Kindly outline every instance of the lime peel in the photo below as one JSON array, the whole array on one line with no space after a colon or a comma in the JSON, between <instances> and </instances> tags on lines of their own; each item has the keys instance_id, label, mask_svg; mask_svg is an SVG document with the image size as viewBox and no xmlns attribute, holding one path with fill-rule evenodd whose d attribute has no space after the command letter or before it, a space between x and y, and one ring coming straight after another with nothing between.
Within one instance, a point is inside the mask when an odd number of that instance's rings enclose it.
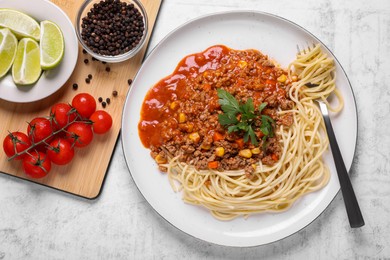
<instances>
[{"instance_id":1,"label":"lime peel","mask_svg":"<svg viewBox=\"0 0 390 260\"><path fill-rule=\"evenodd\" d=\"M58 25L53 22L47 20L41 22L41 35L40 44L41 62L41 66L43 70L47 70L52 69L58 66L62 59L64 55L65 45L63 35L61 30Z\"/></svg>"},{"instance_id":2,"label":"lime peel","mask_svg":"<svg viewBox=\"0 0 390 260\"><path fill-rule=\"evenodd\" d=\"M8 28L3 28L5 29L0 29L0 62L1 60L0 67L0 78L2 77L8 72L12 65L15 59L18 42L15 36Z\"/></svg>"}]
</instances>

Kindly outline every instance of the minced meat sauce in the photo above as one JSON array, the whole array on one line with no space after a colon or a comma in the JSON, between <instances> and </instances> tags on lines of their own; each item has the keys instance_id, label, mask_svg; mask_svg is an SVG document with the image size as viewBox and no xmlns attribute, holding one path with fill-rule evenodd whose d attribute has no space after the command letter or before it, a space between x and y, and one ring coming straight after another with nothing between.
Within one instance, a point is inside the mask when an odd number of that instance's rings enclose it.
<instances>
[{"instance_id":1,"label":"minced meat sauce","mask_svg":"<svg viewBox=\"0 0 390 260\"><path fill-rule=\"evenodd\" d=\"M180 161L193 165L199 170L214 169L219 171L244 169L249 178L254 169L254 165L261 160L263 164L272 165L279 160L281 149L277 136L268 138L264 146L261 138L263 134L257 129L255 133L259 139L259 144L255 147L250 141L244 142L242 133L236 132L229 134L225 128L218 122L218 114L223 113L218 100L217 89L221 88L229 92L239 101L243 103L252 98L255 108L264 102L268 103L262 113L271 117L278 124L289 126L293 123L292 114L278 115L276 111L292 109L294 103L288 98L288 93L291 83L286 71L275 66L273 62L257 50L234 50L222 45L217 45L209 48L203 52L190 55L181 60L173 74L160 80L147 94L142 105L141 116L139 124L139 135L144 146L151 149L151 155L158 164L165 164L170 156L180 156ZM159 168L164 171L164 167Z\"/></svg>"}]
</instances>

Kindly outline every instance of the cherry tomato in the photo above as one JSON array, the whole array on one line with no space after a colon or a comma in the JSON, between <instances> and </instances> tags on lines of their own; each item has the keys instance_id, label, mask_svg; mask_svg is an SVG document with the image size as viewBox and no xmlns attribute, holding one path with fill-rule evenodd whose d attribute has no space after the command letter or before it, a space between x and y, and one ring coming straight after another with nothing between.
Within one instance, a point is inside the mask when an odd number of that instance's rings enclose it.
<instances>
[{"instance_id":1,"label":"cherry tomato","mask_svg":"<svg viewBox=\"0 0 390 260\"><path fill-rule=\"evenodd\" d=\"M47 151L47 154L52 163L59 165L63 165L67 164L73 159L74 155L74 149L70 142L65 139L59 138L58 138L51 142L49 147Z\"/></svg>"},{"instance_id":2,"label":"cherry tomato","mask_svg":"<svg viewBox=\"0 0 390 260\"><path fill-rule=\"evenodd\" d=\"M37 117L32 120L28 125L27 131L29 138L32 143L36 143L46 138L51 135L53 131L52 129L52 125L49 119L41 117Z\"/></svg>"},{"instance_id":3,"label":"cherry tomato","mask_svg":"<svg viewBox=\"0 0 390 260\"><path fill-rule=\"evenodd\" d=\"M87 93L80 93L73 98L72 103L72 107L74 107L82 118L89 118L93 113L96 109L96 101L93 96Z\"/></svg>"},{"instance_id":4,"label":"cherry tomato","mask_svg":"<svg viewBox=\"0 0 390 260\"><path fill-rule=\"evenodd\" d=\"M92 141L93 137L93 133L92 129L91 124L86 123L82 122L76 122L72 124L67 128L67 138L69 138L73 141L70 142L75 145L77 147L84 147L86 146Z\"/></svg>"},{"instance_id":5,"label":"cherry tomato","mask_svg":"<svg viewBox=\"0 0 390 260\"><path fill-rule=\"evenodd\" d=\"M16 154L14 153L19 153L27 149L31 146L31 143L27 135L21 132L12 132L6 136L3 142L3 149L7 157L11 157ZM24 154L18 156L13 159L17 160L21 160L26 155Z\"/></svg>"},{"instance_id":6,"label":"cherry tomato","mask_svg":"<svg viewBox=\"0 0 390 260\"><path fill-rule=\"evenodd\" d=\"M47 155L41 152L35 151L34 151L25 156L22 162L22 166L25 173L27 175L32 178L40 178L44 177L50 172L51 166L51 162Z\"/></svg>"},{"instance_id":7,"label":"cherry tomato","mask_svg":"<svg viewBox=\"0 0 390 260\"><path fill-rule=\"evenodd\" d=\"M97 110L99 111L95 111L91 116L90 119L93 123L93 129L94 133L99 134L103 134L109 131L112 125L112 117L106 112L102 110Z\"/></svg>"},{"instance_id":8,"label":"cherry tomato","mask_svg":"<svg viewBox=\"0 0 390 260\"><path fill-rule=\"evenodd\" d=\"M53 119L53 125L58 129L60 129L64 127L69 123L75 120L76 116L77 116L76 111L76 110L72 108L69 104L63 103L56 103L51 109L50 114Z\"/></svg>"}]
</instances>

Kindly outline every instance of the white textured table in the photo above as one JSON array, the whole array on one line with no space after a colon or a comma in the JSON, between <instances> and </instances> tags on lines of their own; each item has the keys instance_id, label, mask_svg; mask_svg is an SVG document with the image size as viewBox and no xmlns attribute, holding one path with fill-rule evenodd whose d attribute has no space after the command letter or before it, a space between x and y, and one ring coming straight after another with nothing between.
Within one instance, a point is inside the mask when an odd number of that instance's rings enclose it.
<instances>
[{"instance_id":1,"label":"white textured table","mask_svg":"<svg viewBox=\"0 0 390 260\"><path fill-rule=\"evenodd\" d=\"M282 16L302 26L320 38L335 54L346 71L354 90L358 108L359 131L356 157L350 174L366 223L362 229L350 229L340 193L320 217L300 232L273 244L250 248L231 248L218 246L195 239L177 230L156 214L139 193L132 180L125 163L120 142L118 143L101 196L93 202L0 174L0 259L196 259L200 258L221 259L259 258L266 259L377 259L390 258L390 133L390 91L388 87L390 80L390 0L365 1L359 0L352 1L322 0L312 1L296 0L271 1L203 0L164 0L150 46L154 47L164 36L179 25L198 16L219 11L238 10L259 10Z\"/></svg>"}]
</instances>

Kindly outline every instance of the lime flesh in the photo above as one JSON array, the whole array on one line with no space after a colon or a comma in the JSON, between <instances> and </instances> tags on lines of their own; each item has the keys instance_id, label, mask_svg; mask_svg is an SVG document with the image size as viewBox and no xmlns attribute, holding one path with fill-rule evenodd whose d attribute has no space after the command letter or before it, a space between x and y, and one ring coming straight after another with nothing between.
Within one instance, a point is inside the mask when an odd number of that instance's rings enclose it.
<instances>
[{"instance_id":1,"label":"lime flesh","mask_svg":"<svg viewBox=\"0 0 390 260\"><path fill-rule=\"evenodd\" d=\"M5 28L0 30L0 78L2 77L8 72L12 65L14 61L16 54L17 47L18 43L16 38L9 29Z\"/></svg>"},{"instance_id":2,"label":"lime flesh","mask_svg":"<svg viewBox=\"0 0 390 260\"><path fill-rule=\"evenodd\" d=\"M19 39L24 37L28 37L38 41L40 40L40 27L37 21L36 21L31 17L21 12L12 9L8 9L0 8L0 27L5 27L10 29L15 35Z\"/></svg>"},{"instance_id":3,"label":"lime flesh","mask_svg":"<svg viewBox=\"0 0 390 260\"><path fill-rule=\"evenodd\" d=\"M12 73L13 79L16 84L23 85L29 85L35 83L39 78L42 72L40 64L40 50L39 46L37 42L29 38L23 38L18 45L16 56L12 68Z\"/></svg>"},{"instance_id":4,"label":"lime flesh","mask_svg":"<svg viewBox=\"0 0 390 260\"><path fill-rule=\"evenodd\" d=\"M64 55L64 50L65 48L63 35L61 29L54 23L50 21L41 21L41 29L40 50L41 58L40 60L42 69L47 70L52 69L59 65Z\"/></svg>"}]
</instances>

